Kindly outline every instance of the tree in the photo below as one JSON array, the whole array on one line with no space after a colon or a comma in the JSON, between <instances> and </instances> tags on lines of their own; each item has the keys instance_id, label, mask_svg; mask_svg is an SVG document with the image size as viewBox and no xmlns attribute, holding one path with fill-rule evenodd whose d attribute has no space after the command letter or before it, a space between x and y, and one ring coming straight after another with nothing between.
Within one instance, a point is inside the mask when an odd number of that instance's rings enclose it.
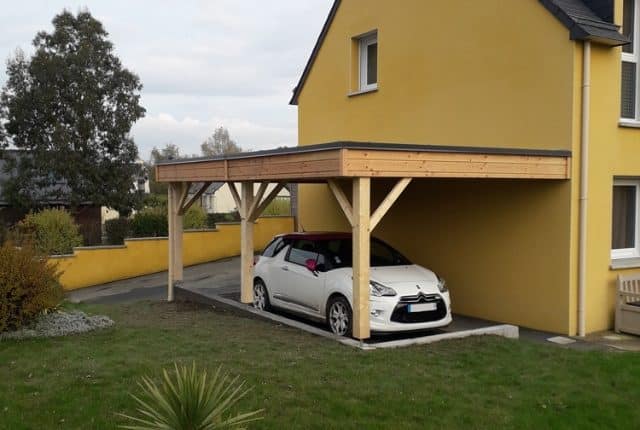
<instances>
[{"instance_id":1,"label":"tree","mask_svg":"<svg viewBox=\"0 0 640 430\"><path fill-rule=\"evenodd\" d=\"M153 165L160 161L171 160L176 160L182 158L179 149L175 144L171 143L166 143L164 147L159 149L154 146L151 152L151 160L150 160Z\"/></svg>"},{"instance_id":2,"label":"tree","mask_svg":"<svg viewBox=\"0 0 640 430\"><path fill-rule=\"evenodd\" d=\"M12 203L23 208L38 207L53 200L69 202L72 207L88 201L96 205L105 205L120 210L136 206L139 198L133 187L133 182L141 166L135 162L139 152L130 134L131 126L146 113L140 105L141 82L137 76L122 66L102 24L86 10L74 15L66 10L53 18L53 33L39 32L33 41L35 53L28 59L21 51L7 61L7 82L0 96L0 136L4 147L11 145L26 152L7 163L15 173L7 183L5 197Z\"/></svg>"},{"instance_id":3,"label":"tree","mask_svg":"<svg viewBox=\"0 0 640 430\"><path fill-rule=\"evenodd\" d=\"M215 156L242 152L241 148L235 141L231 139L228 130L223 127L219 127L215 131L206 141L201 144L201 151L203 156Z\"/></svg>"},{"instance_id":4,"label":"tree","mask_svg":"<svg viewBox=\"0 0 640 430\"><path fill-rule=\"evenodd\" d=\"M155 166L159 161L174 160L182 158L178 147L174 144L170 143L166 143L164 147L160 149L154 146L151 152L151 158L149 162L146 166L147 170L149 173L149 181L150 193L153 194L167 195L168 189L168 184L157 182L155 176Z\"/></svg>"}]
</instances>

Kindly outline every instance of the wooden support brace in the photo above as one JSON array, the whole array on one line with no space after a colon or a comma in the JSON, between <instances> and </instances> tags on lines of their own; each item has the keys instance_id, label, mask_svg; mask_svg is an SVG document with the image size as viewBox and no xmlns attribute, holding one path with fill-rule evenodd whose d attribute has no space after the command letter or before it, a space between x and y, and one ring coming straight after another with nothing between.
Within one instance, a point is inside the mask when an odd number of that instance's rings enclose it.
<instances>
[{"instance_id":1,"label":"wooden support brace","mask_svg":"<svg viewBox=\"0 0 640 430\"><path fill-rule=\"evenodd\" d=\"M205 182L202 186L195 194L195 195L180 207L180 215L184 215L189 208L197 201L199 200L204 193L212 183L213 182Z\"/></svg>"},{"instance_id":2,"label":"wooden support brace","mask_svg":"<svg viewBox=\"0 0 640 430\"><path fill-rule=\"evenodd\" d=\"M268 186L268 183L264 182L260 184L260 185L257 193L252 202L250 206L247 210L247 214L246 215L249 220L253 220L255 212L261 201ZM253 194L253 189L252 192Z\"/></svg>"},{"instance_id":3,"label":"wooden support brace","mask_svg":"<svg viewBox=\"0 0 640 430\"><path fill-rule=\"evenodd\" d=\"M232 196L236 204L236 206L241 218L243 217L243 207L242 209L243 204L237 189L234 182L227 182L227 184L230 190Z\"/></svg>"},{"instance_id":4,"label":"wooden support brace","mask_svg":"<svg viewBox=\"0 0 640 430\"><path fill-rule=\"evenodd\" d=\"M251 221L256 221L257 219L271 202L280 192L286 184L284 183L279 183L267 196L264 200L260 203L252 214L250 218Z\"/></svg>"},{"instance_id":5,"label":"wooden support brace","mask_svg":"<svg viewBox=\"0 0 640 430\"><path fill-rule=\"evenodd\" d=\"M178 186L179 198L177 204L178 213L179 215L183 215L182 207L184 206L189 194L189 191L191 187L191 182L183 182Z\"/></svg>"},{"instance_id":6,"label":"wooden support brace","mask_svg":"<svg viewBox=\"0 0 640 430\"><path fill-rule=\"evenodd\" d=\"M390 192L372 215L370 222L370 231L373 231L384 216L411 182L413 178L404 178L397 182L393 189Z\"/></svg>"},{"instance_id":7,"label":"wooden support brace","mask_svg":"<svg viewBox=\"0 0 640 430\"><path fill-rule=\"evenodd\" d=\"M339 185L335 180L331 179L327 181L328 185L334 196L338 202L344 213L350 225L353 226L354 224L354 211L348 199Z\"/></svg>"}]
</instances>

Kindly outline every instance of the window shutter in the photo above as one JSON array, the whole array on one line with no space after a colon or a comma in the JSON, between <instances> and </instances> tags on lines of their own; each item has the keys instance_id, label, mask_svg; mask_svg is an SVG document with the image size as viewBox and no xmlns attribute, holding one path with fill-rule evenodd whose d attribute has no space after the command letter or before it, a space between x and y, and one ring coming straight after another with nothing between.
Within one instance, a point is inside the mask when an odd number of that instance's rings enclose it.
<instances>
[{"instance_id":1,"label":"window shutter","mask_svg":"<svg viewBox=\"0 0 640 430\"><path fill-rule=\"evenodd\" d=\"M629 62L622 62L622 84L621 107L621 117L626 118L635 119L636 115L636 64Z\"/></svg>"}]
</instances>

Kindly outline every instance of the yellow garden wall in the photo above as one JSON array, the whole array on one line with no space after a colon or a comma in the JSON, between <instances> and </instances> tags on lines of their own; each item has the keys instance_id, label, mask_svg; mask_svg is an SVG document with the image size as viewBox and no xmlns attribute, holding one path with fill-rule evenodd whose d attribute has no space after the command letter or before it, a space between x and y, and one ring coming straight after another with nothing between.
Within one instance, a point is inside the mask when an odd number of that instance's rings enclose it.
<instances>
[{"instance_id":1,"label":"yellow garden wall","mask_svg":"<svg viewBox=\"0 0 640 430\"><path fill-rule=\"evenodd\" d=\"M50 257L50 264L57 264L62 273L61 280L63 287L67 290L71 290L163 271L168 268L168 238L146 238L144 239L127 239L124 246L84 248L76 248L73 255ZM198 264L238 255L240 254L240 223L219 224L215 230L197 231L184 231L183 256L185 266ZM258 219L254 231L255 250L263 249L274 235L293 231L293 217L267 217Z\"/></svg>"}]
</instances>

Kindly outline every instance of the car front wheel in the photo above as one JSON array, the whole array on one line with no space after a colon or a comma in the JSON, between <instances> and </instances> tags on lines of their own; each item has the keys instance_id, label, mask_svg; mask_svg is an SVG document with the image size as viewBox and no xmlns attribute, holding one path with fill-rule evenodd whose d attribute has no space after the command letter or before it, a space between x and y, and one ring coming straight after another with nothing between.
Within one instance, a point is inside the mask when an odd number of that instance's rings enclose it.
<instances>
[{"instance_id":1,"label":"car front wheel","mask_svg":"<svg viewBox=\"0 0 640 430\"><path fill-rule=\"evenodd\" d=\"M265 284L261 280L257 280L254 282L253 295L253 304L254 308L261 310L268 311L270 308L269 298Z\"/></svg>"},{"instance_id":2,"label":"car front wheel","mask_svg":"<svg viewBox=\"0 0 640 430\"><path fill-rule=\"evenodd\" d=\"M330 302L328 306L328 323L331 330L334 334L341 336L351 336L352 330L352 310L347 300L343 297L337 297Z\"/></svg>"}]
</instances>

